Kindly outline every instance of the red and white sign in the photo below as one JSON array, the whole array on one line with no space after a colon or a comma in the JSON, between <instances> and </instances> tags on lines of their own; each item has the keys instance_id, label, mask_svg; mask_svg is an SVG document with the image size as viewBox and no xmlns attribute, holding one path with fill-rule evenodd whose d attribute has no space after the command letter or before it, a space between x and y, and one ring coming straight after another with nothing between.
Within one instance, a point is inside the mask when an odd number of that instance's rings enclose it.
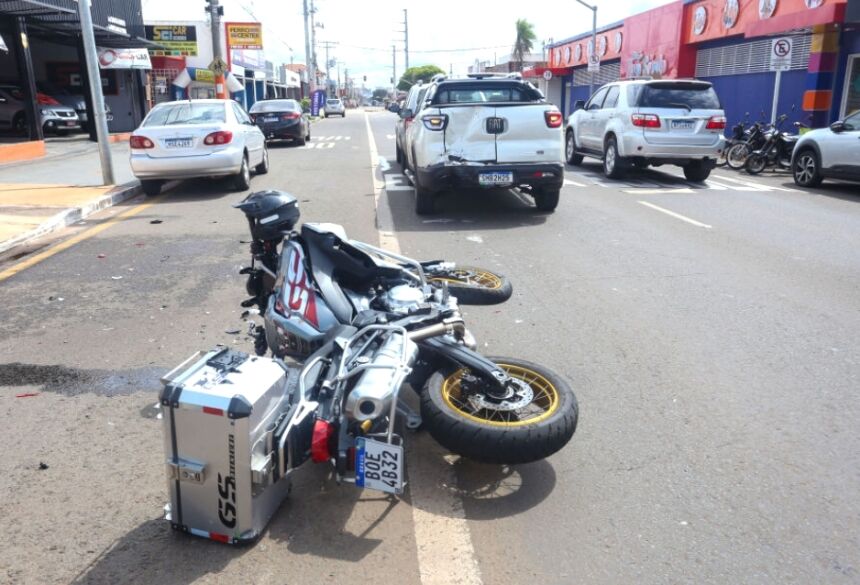
<instances>
[{"instance_id":1,"label":"red and white sign","mask_svg":"<svg viewBox=\"0 0 860 585\"><path fill-rule=\"evenodd\" d=\"M100 48L98 51L98 58L100 69L144 69L148 70L152 69L149 53L147 49Z\"/></svg>"},{"instance_id":2,"label":"red and white sign","mask_svg":"<svg viewBox=\"0 0 860 585\"><path fill-rule=\"evenodd\" d=\"M770 59L770 70L775 71L785 71L790 70L793 48L793 40L791 37L773 38Z\"/></svg>"}]
</instances>

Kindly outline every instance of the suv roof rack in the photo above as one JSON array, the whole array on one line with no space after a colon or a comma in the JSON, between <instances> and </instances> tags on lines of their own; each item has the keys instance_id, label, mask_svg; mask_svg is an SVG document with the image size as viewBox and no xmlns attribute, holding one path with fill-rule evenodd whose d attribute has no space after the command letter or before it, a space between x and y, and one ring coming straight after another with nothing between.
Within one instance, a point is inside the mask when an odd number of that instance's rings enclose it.
<instances>
[{"instance_id":1,"label":"suv roof rack","mask_svg":"<svg viewBox=\"0 0 860 585\"><path fill-rule=\"evenodd\" d=\"M443 81L447 79L447 76L441 73L440 73L433 75L434 76L430 79L431 83L439 81Z\"/></svg>"},{"instance_id":2,"label":"suv roof rack","mask_svg":"<svg viewBox=\"0 0 860 585\"><path fill-rule=\"evenodd\" d=\"M468 73L466 78L473 79L515 79L522 80L522 74L519 72L512 72L508 73L502 72L479 72L477 73Z\"/></svg>"}]
</instances>

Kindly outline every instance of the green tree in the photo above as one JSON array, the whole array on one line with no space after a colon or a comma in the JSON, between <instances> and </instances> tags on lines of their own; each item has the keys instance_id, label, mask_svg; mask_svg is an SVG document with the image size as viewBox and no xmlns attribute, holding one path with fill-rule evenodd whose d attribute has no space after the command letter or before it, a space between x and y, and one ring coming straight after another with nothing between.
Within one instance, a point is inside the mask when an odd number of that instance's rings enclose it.
<instances>
[{"instance_id":1,"label":"green tree","mask_svg":"<svg viewBox=\"0 0 860 585\"><path fill-rule=\"evenodd\" d=\"M444 70L434 65L423 65L425 66L411 67L404 72L397 85L397 89L403 91L408 91L418 81L429 82L432 77L437 74L444 74Z\"/></svg>"},{"instance_id":2,"label":"green tree","mask_svg":"<svg viewBox=\"0 0 860 585\"><path fill-rule=\"evenodd\" d=\"M531 52L536 36L532 24L525 19L518 19L516 22L516 39L512 49L512 60L516 65L516 71L522 71L524 56Z\"/></svg>"}]
</instances>

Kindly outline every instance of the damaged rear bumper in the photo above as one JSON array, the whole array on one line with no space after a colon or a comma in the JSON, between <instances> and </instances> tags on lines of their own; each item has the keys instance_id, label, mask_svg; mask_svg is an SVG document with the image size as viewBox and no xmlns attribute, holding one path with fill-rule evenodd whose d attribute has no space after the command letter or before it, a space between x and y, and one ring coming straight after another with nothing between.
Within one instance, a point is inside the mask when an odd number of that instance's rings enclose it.
<instances>
[{"instance_id":1,"label":"damaged rear bumper","mask_svg":"<svg viewBox=\"0 0 860 585\"><path fill-rule=\"evenodd\" d=\"M482 174L512 173L512 182L508 185L495 185L496 188L526 187L533 189L546 187L561 189L564 179L564 165L560 163L467 164L440 164L417 170L417 176L418 182L422 188L435 192L458 187L493 188L493 186L482 185L480 178Z\"/></svg>"}]
</instances>

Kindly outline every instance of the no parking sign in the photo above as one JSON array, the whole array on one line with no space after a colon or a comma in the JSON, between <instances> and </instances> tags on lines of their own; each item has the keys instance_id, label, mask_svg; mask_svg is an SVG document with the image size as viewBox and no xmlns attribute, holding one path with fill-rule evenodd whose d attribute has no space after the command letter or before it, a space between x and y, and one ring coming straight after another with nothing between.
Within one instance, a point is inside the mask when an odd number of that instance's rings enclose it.
<instances>
[{"instance_id":1,"label":"no parking sign","mask_svg":"<svg viewBox=\"0 0 860 585\"><path fill-rule=\"evenodd\" d=\"M790 69L793 49L793 39L790 37L775 38L772 42L770 61L770 70L775 71L786 71Z\"/></svg>"}]
</instances>

